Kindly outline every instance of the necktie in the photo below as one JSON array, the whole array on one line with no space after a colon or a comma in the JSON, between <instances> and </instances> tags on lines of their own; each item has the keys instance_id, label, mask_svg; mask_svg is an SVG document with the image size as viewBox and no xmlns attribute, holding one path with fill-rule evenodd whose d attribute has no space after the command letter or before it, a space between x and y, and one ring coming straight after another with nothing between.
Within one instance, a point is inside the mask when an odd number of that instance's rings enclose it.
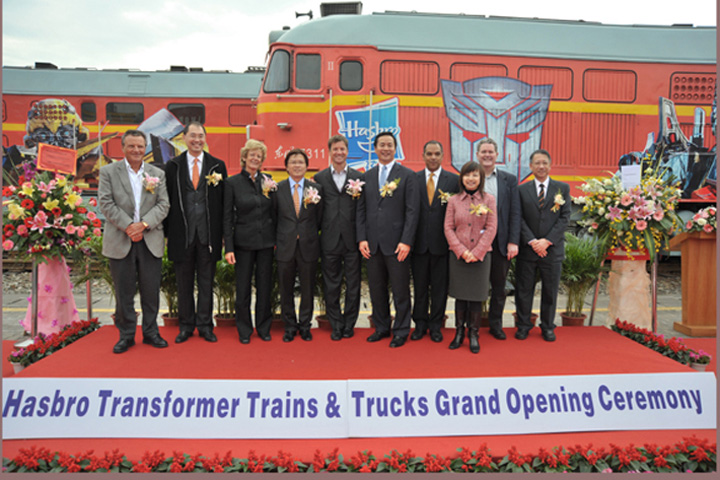
<instances>
[{"instance_id":1,"label":"necktie","mask_svg":"<svg viewBox=\"0 0 720 480\"><path fill-rule=\"evenodd\" d=\"M199 180L199 168L198 164L199 162L198 158L194 158L192 173L192 182L194 189L197 189Z\"/></svg>"},{"instance_id":2,"label":"necktie","mask_svg":"<svg viewBox=\"0 0 720 480\"><path fill-rule=\"evenodd\" d=\"M429 204L432 206L435 189L434 178L434 173L430 173L430 176L427 183L427 192Z\"/></svg>"},{"instance_id":3,"label":"necktie","mask_svg":"<svg viewBox=\"0 0 720 480\"><path fill-rule=\"evenodd\" d=\"M384 186L387 180L387 173L388 175L387 169L387 165L383 165L380 171L379 184L380 190Z\"/></svg>"},{"instance_id":4,"label":"necktie","mask_svg":"<svg viewBox=\"0 0 720 480\"><path fill-rule=\"evenodd\" d=\"M299 182L294 185L293 195L293 199L295 210L296 216L299 216L300 208L300 204L299 191L298 193L299 187Z\"/></svg>"},{"instance_id":5,"label":"necktie","mask_svg":"<svg viewBox=\"0 0 720 480\"><path fill-rule=\"evenodd\" d=\"M543 208L544 204L545 195L544 194L544 184L541 183L539 186L540 190L538 196L538 202L541 209Z\"/></svg>"}]
</instances>

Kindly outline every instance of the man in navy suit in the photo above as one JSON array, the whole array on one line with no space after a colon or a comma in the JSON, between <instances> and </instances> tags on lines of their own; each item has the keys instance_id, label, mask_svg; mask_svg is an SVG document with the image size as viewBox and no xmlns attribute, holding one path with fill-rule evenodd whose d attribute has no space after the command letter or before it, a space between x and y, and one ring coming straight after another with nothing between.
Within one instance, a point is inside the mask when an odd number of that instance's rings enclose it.
<instances>
[{"instance_id":1,"label":"man in navy suit","mask_svg":"<svg viewBox=\"0 0 720 480\"><path fill-rule=\"evenodd\" d=\"M506 297L505 285L511 259L517 256L519 249L521 213L518 191L517 179L514 175L496 168L498 153L497 143L492 139L487 137L479 141L476 154L485 174L485 191L491 194L496 198L497 212L497 232L492 245L490 278L491 294L489 313L489 331L496 339L505 340L506 336L502 328L502 320Z\"/></svg>"},{"instance_id":2,"label":"man in navy suit","mask_svg":"<svg viewBox=\"0 0 720 480\"><path fill-rule=\"evenodd\" d=\"M414 241L417 227L420 196L414 172L395 161L396 137L390 132L381 132L374 138L374 146L379 163L365 174L366 185L358 203L356 222L360 254L367 259L369 287L373 310L374 333L366 339L371 343L391 336L390 348L400 347L405 343L409 334L411 317L410 282L410 264L407 260ZM388 288L388 280L391 285L396 313L395 320L391 328Z\"/></svg>"},{"instance_id":3,"label":"man in navy suit","mask_svg":"<svg viewBox=\"0 0 720 480\"><path fill-rule=\"evenodd\" d=\"M361 260L357 245L355 224L356 220L356 206L362 191L363 174L347 165L348 139L342 135L334 135L328 142L331 158L331 165L315 175L314 180L322 186L324 194L321 233L320 239L322 254L321 266L324 285L325 302L328 319L332 328L331 339L335 341L352 337L359 312L361 277ZM340 307L340 295L343 276L346 284L344 310Z\"/></svg>"},{"instance_id":4,"label":"man in navy suit","mask_svg":"<svg viewBox=\"0 0 720 480\"><path fill-rule=\"evenodd\" d=\"M321 223L323 205L321 201L323 191L320 185L304 177L309 163L307 155L302 149L296 148L287 153L285 163L289 178L279 183L274 198L277 217L276 256L278 264L278 280L280 292L282 316L285 326L284 342L291 342L299 331L301 338L306 341L312 340L310 325L312 319L315 281L320 248L319 231ZM294 289L296 274L299 278L301 294L299 316L296 316L294 302Z\"/></svg>"},{"instance_id":5,"label":"man in navy suit","mask_svg":"<svg viewBox=\"0 0 720 480\"><path fill-rule=\"evenodd\" d=\"M571 214L569 184L550 179L551 157L547 151L542 149L534 152L530 158L530 167L535 179L520 186L519 191L522 214L520 249L516 266L516 304L518 317L517 330L514 336L520 340L525 340L533 326L530 319L534 293L536 272L539 271L542 285L540 318L542 337L549 342L555 341L554 324L559 283L564 253L564 234Z\"/></svg>"},{"instance_id":6,"label":"man in navy suit","mask_svg":"<svg viewBox=\"0 0 720 480\"><path fill-rule=\"evenodd\" d=\"M459 191L458 175L442 169L443 149L441 142L431 140L424 145L423 154L426 168L416 173L420 197L419 220L412 255L412 268L414 291L413 319L416 324L411 340L420 340L429 329L432 342L441 342L443 338L441 332L446 307L448 291L448 264L449 248L444 232L444 223L446 207L449 196Z\"/></svg>"}]
</instances>

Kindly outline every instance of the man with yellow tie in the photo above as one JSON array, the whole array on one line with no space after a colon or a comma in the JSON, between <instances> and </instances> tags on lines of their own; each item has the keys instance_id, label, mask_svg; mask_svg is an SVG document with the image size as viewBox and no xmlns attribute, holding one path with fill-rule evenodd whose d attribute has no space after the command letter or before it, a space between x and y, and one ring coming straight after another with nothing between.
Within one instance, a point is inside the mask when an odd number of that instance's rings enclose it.
<instances>
[{"instance_id":1,"label":"man with yellow tie","mask_svg":"<svg viewBox=\"0 0 720 480\"><path fill-rule=\"evenodd\" d=\"M448 245L444 232L444 217L448 198L459 191L458 175L441 168L443 157L443 148L440 142L432 140L424 144L423 155L426 168L417 172L417 184L427 186L419 189L421 198L418 224L412 256L412 267L414 291L414 301L412 317L416 327L410 340L420 340L429 330L431 341L440 343L443 339L440 329L445 313L448 291Z\"/></svg>"},{"instance_id":2,"label":"man with yellow tie","mask_svg":"<svg viewBox=\"0 0 720 480\"><path fill-rule=\"evenodd\" d=\"M165 230L167 237L168 258L174 262L178 291L179 332L174 342L183 343L191 337L195 328L203 339L209 342L216 342L217 338L213 332L213 299L212 288L216 263L221 257L223 229L223 203L224 185L227 174L225 163L204 151L206 140L206 131L201 123L193 121L186 126L182 135L188 150L166 163L166 174L170 204L170 211L166 219ZM194 295L194 285L196 276L198 288L197 304Z\"/></svg>"}]
</instances>

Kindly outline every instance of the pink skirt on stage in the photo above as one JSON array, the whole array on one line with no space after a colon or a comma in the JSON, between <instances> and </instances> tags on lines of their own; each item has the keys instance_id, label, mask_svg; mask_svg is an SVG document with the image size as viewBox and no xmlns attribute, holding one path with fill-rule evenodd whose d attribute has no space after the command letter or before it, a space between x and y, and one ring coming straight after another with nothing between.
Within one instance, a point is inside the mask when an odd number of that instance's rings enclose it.
<instances>
[{"instance_id":1,"label":"pink skirt on stage","mask_svg":"<svg viewBox=\"0 0 720 480\"><path fill-rule=\"evenodd\" d=\"M52 259L38 265L38 333L48 334L57 333L66 325L79 320L79 315L72 292L73 286L70 279L69 271L65 259L61 258L60 260ZM32 308L30 292L27 312L25 318L20 322L27 332L31 332L31 322Z\"/></svg>"}]
</instances>

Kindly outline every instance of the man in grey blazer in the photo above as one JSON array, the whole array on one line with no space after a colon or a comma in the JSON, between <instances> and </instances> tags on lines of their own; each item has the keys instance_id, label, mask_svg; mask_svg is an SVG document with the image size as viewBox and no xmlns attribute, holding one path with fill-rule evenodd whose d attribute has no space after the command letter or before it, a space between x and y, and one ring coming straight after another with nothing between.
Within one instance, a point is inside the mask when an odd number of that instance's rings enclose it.
<instances>
[{"instance_id":1,"label":"man in grey blazer","mask_svg":"<svg viewBox=\"0 0 720 480\"><path fill-rule=\"evenodd\" d=\"M135 344L134 339L137 321L134 306L134 296L138 287L141 297L143 342L158 348L167 347L167 343L159 334L157 323L162 258L164 250L163 220L170 210L164 171L142 161L147 147L145 134L137 130L127 130L122 138L122 148L125 156L123 160L105 166L100 169L98 192L99 207L106 219L103 238L103 255L109 258L116 299L115 322L121 337L113 349L113 353L122 353Z\"/></svg>"},{"instance_id":2,"label":"man in grey blazer","mask_svg":"<svg viewBox=\"0 0 720 480\"><path fill-rule=\"evenodd\" d=\"M420 197L418 226L412 253L412 265L414 300L412 317L416 327L410 340L420 340L429 329L431 341L440 343L443 339L441 330L446 308L449 278L448 274L449 248L444 232L444 224L446 207L449 196L459 192L459 182L458 175L441 168L443 157L443 148L441 143L432 139L423 147L423 157L426 167L416 173Z\"/></svg>"},{"instance_id":3,"label":"man in grey blazer","mask_svg":"<svg viewBox=\"0 0 720 480\"><path fill-rule=\"evenodd\" d=\"M568 184L553 180L549 177L551 166L550 154L545 150L537 150L530 156L530 167L535 179L519 186L519 192L522 214L520 249L516 266L516 303L518 318L515 338L525 340L533 326L530 319L535 286L536 271L539 271L542 288L541 293L540 326L543 339L549 342L555 341L554 324L559 283L564 253L564 236L571 212L571 200Z\"/></svg>"},{"instance_id":4,"label":"man in grey blazer","mask_svg":"<svg viewBox=\"0 0 720 480\"><path fill-rule=\"evenodd\" d=\"M489 331L491 335L500 340L506 340L506 335L502 328L502 320L506 297L506 281L511 259L516 257L519 251L521 213L516 176L496 168L498 153L497 143L487 136L478 143L476 156L485 173L485 191L491 194L496 198L497 212L497 232L492 245L490 278L491 292L489 315Z\"/></svg>"},{"instance_id":5,"label":"man in grey blazer","mask_svg":"<svg viewBox=\"0 0 720 480\"><path fill-rule=\"evenodd\" d=\"M381 132L374 138L374 146L379 163L366 173L364 190L358 202L356 222L360 254L367 259L369 287L372 305L375 332L367 338L367 342L376 342L391 335L390 348L400 347L405 343L409 334L411 318L410 279L410 267L409 254L414 241L418 222L419 194L415 173L395 161L396 139L392 132ZM392 329L389 302L388 281L391 285L396 314Z\"/></svg>"},{"instance_id":6,"label":"man in grey blazer","mask_svg":"<svg viewBox=\"0 0 720 480\"><path fill-rule=\"evenodd\" d=\"M320 242L322 253L321 271L323 276L325 303L328 320L332 328L331 339L335 341L352 337L359 312L361 277L361 260L357 245L355 224L356 218L356 206L362 191L363 174L347 165L348 139L342 135L334 135L328 141L331 159L331 165L315 175L314 180L322 186L324 194ZM344 312L341 308L340 298L343 276L346 284L344 307Z\"/></svg>"}]
</instances>

